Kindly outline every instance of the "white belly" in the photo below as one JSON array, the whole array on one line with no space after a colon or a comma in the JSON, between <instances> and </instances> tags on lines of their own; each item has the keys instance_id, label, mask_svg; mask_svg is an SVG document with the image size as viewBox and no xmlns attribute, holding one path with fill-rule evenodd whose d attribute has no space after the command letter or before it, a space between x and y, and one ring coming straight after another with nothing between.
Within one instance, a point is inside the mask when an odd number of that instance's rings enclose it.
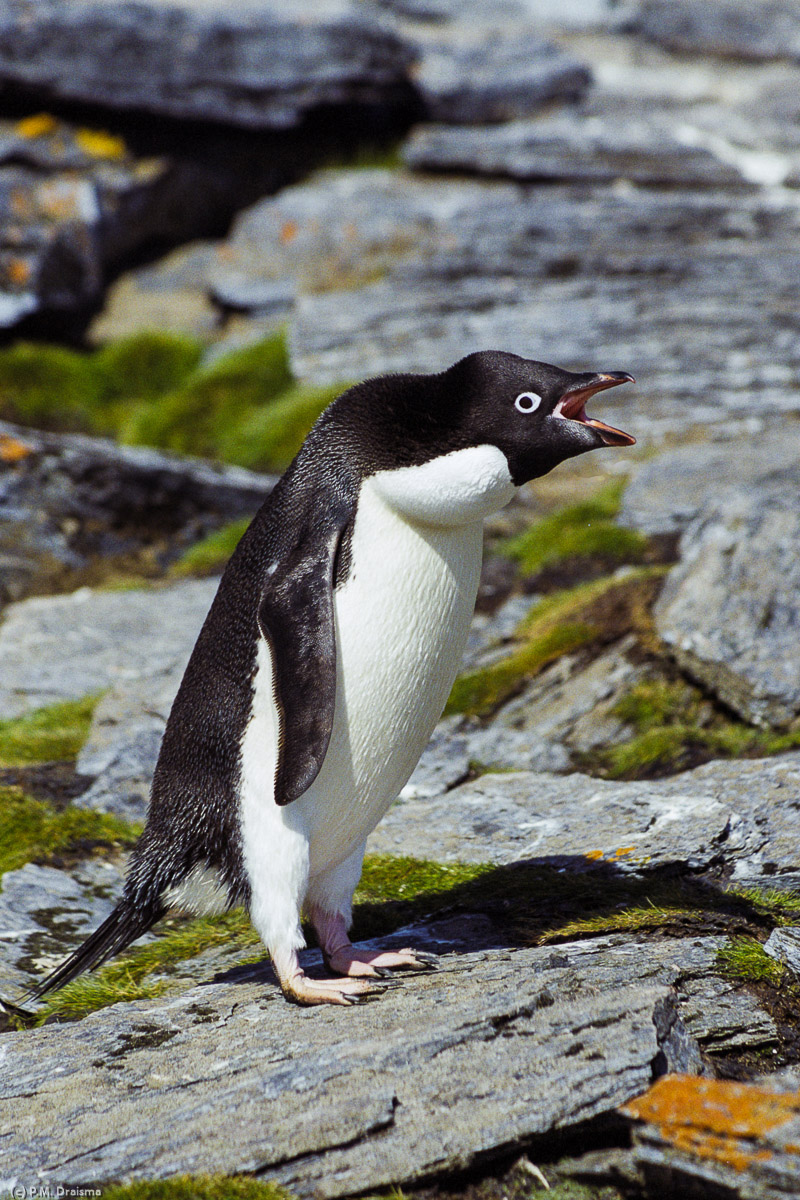
<instances>
[{"instance_id":1,"label":"white belly","mask_svg":"<svg viewBox=\"0 0 800 1200\"><path fill-rule=\"evenodd\" d=\"M311 874L347 857L371 831L409 778L443 710L462 657L479 581L482 545L481 521L453 529L409 524L386 506L368 486L362 492L353 540L351 577L335 594L337 657L337 691L331 744L316 782L296 804L302 808L311 840Z\"/></svg>"},{"instance_id":2,"label":"white belly","mask_svg":"<svg viewBox=\"0 0 800 1200\"><path fill-rule=\"evenodd\" d=\"M431 506L430 465L377 475L362 485L352 537L350 578L334 592L337 663L336 697L331 742L318 777L303 796L281 809L274 803L274 780L277 761L278 719L273 697L271 653L265 641L260 644L252 717L242 743L242 813L245 860L252 878L282 857L287 861L301 842L307 848L296 868L312 877L342 862L360 846L409 778L442 712L460 664L474 607L481 567L483 518L509 500L514 489L504 460L492 446L462 451L437 462L440 504Z\"/></svg>"}]
</instances>

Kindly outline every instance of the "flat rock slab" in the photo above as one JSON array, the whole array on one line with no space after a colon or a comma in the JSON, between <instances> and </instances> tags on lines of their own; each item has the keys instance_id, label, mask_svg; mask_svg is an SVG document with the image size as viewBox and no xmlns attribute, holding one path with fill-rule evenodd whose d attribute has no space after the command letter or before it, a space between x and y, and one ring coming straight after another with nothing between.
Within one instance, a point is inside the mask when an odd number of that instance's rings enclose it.
<instances>
[{"instance_id":1,"label":"flat rock slab","mask_svg":"<svg viewBox=\"0 0 800 1200\"><path fill-rule=\"evenodd\" d=\"M413 72L414 81L422 96L428 118L435 121L459 124L488 124L527 117L549 101L560 100L575 101L585 94L592 81L591 70L575 57L524 26L501 32L476 28L469 37L457 25L448 38L418 40L416 44L418 59Z\"/></svg>"},{"instance_id":2,"label":"flat rock slab","mask_svg":"<svg viewBox=\"0 0 800 1200\"><path fill-rule=\"evenodd\" d=\"M532 859L557 864L610 863L622 870L640 870L671 865L696 869L722 862L734 863L735 874L751 877L795 871L800 861L800 753L791 753L777 758L713 762L669 779L641 782L609 782L582 775L557 776L527 772L487 775L433 798L400 800L392 807L368 840L371 853L421 855L442 861L486 861L500 864Z\"/></svg>"},{"instance_id":3,"label":"flat rock slab","mask_svg":"<svg viewBox=\"0 0 800 1200\"><path fill-rule=\"evenodd\" d=\"M216 983L157 1001L120 1005L74 1024L1 1037L4 1068L0 1082L0 1142L4 1176L74 1184L200 1173L256 1172L305 1196L332 1197L415 1180L469 1165L477 1156L528 1137L598 1117L646 1090L660 1061L679 1070L698 1060L681 1028L667 984L619 986L620 960L602 955L595 970L587 947L579 970L569 968L548 950L493 951L444 957L440 972L407 979L375 1003L351 1009L296 1009L260 982Z\"/></svg>"},{"instance_id":4,"label":"flat rock slab","mask_svg":"<svg viewBox=\"0 0 800 1200\"><path fill-rule=\"evenodd\" d=\"M201 532L255 513L274 485L276 478L235 467L225 467L143 447L123 447L105 439L77 435L46 433L0 421L0 601L20 599L34 586L43 591L53 572L62 588L66 571L84 569L97 558L111 558L167 541L180 545L196 539Z\"/></svg>"},{"instance_id":5,"label":"flat rock slab","mask_svg":"<svg viewBox=\"0 0 800 1200\"><path fill-rule=\"evenodd\" d=\"M411 92L406 73L412 57L409 47L359 8L332 0L298 9L285 3L253 3L233 8L223 2L142 0L139 4L102 3L97 0L37 0L34 21L26 0L4 0L0 7L0 79L6 87L17 85L61 101L74 101L182 119L201 119L258 129L294 127L308 111L324 106L408 103Z\"/></svg>"},{"instance_id":6,"label":"flat rock slab","mask_svg":"<svg viewBox=\"0 0 800 1200\"><path fill-rule=\"evenodd\" d=\"M800 567L797 551L800 529L797 501L800 471L795 467L776 473L756 489L730 489L710 496L700 517L688 527L681 540L679 564L670 571L654 610L657 631L674 653L680 665L745 719L756 724L780 726L791 722L800 710L800 664L797 653L797 632L800 625Z\"/></svg>"},{"instance_id":7,"label":"flat rock slab","mask_svg":"<svg viewBox=\"0 0 800 1200\"><path fill-rule=\"evenodd\" d=\"M737 0L714 0L713 4L698 4L690 0L641 0L638 11L633 18L633 24L637 31L672 51L691 54L713 54L742 60L800 59L800 15L796 5L789 0L760 0L753 4L743 4Z\"/></svg>"},{"instance_id":8,"label":"flat rock slab","mask_svg":"<svg viewBox=\"0 0 800 1200\"><path fill-rule=\"evenodd\" d=\"M694 1197L725 1197L734 1200L769 1200L781 1197L796 1197L800 1191L800 1095L795 1091L774 1091L768 1088L717 1080L667 1076L658 1080L646 1094L621 1109L633 1123L634 1159L645 1180L648 1195L690 1195Z\"/></svg>"},{"instance_id":9,"label":"flat rock slab","mask_svg":"<svg viewBox=\"0 0 800 1200\"><path fill-rule=\"evenodd\" d=\"M650 534L679 533L717 502L721 490L733 487L760 490L769 486L772 477L795 467L800 459L800 425L792 421L783 421L775 428L765 427L758 414L754 411L749 430L731 438L719 429L717 440L672 448L666 453L636 465L623 495L619 523ZM787 491L793 486L787 479Z\"/></svg>"},{"instance_id":10,"label":"flat rock slab","mask_svg":"<svg viewBox=\"0 0 800 1200\"><path fill-rule=\"evenodd\" d=\"M54 702L78 698L146 677L173 676L183 670L216 590L216 579L185 582L152 590L104 591L81 590L66 596L31 599L6 608L0 627L0 660L4 663L0 687L0 717L12 717Z\"/></svg>"},{"instance_id":11,"label":"flat rock slab","mask_svg":"<svg viewBox=\"0 0 800 1200\"><path fill-rule=\"evenodd\" d=\"M681 134L680 128L660 118L591 115L579 120L567 113L538 119L511 121L498 128L449 127L444 125L417 128L402 152L406 164L418 170L461 172L527 181L611 182L623 178L638 184L741 188L750 185L741 172L704 146Z\"/></svg>"}]
</instances>

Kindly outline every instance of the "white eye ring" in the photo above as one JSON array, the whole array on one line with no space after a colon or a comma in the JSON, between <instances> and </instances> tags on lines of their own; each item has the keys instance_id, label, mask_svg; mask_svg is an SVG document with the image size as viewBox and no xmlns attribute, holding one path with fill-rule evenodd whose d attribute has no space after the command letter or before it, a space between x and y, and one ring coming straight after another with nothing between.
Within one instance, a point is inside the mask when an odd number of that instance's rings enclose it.
<instances>
[{"instance_id":1,"label":"white eye ring","mask_svg":"<svg viewBox=\"0 0 800 1200\"><path fill-rule=\"evenodd\" d=\"M515 406L520 413L528 414L533 412L539 407L542 398L538 394L531 392L522 392L515 400Z\"/></svg>"}]
</instances>

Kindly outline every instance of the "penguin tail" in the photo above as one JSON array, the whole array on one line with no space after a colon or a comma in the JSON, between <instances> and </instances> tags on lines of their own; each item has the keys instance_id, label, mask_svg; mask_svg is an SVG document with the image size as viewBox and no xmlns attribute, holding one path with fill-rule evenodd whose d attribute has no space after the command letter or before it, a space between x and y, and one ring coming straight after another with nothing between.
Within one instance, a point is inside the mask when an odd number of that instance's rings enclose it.
<instances>
[{"instance_id":1,"label":"penguin tail","mask_svg":"<svg viewBox=\"0 0 800 1200\"><path fill-rule=\"evenodd\" d=\"M44 995L65 985L87 970L93 969L124 949L153 926L167 910L160 904L156 903L135 909L130 902L123 898L104 922L50 974L22 996L23 1001L40 999Z\"/></svg>"}]
</instances>

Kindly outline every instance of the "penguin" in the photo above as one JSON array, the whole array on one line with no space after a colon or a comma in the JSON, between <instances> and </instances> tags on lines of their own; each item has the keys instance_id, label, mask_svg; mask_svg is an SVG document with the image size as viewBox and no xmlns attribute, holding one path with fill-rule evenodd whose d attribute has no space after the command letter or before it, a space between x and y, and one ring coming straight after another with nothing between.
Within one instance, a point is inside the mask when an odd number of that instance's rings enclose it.
<instances>
[{"instance_id":1,"label":"penguin","mask_svg":"<svg viewBox=\"0 0 800 1200\"><path fill-rule=\"evenodd\" d=\"M205 915L243 904L267 949L284 996L300 1005L351 1004L376 996L375 980L396 971L429 969L433 960L411 948L377 952L358 950L349 939L352 896L360 878L366 838L405 785L440 717L459 667L474 608L481 568L483 519L506 505L520 486L576 455L605 446L630 446L636 439L586 414L585 404L596 392L635 380L626 372L575 373L505 352L481 350L437 374L394 374L363 382L342 393L324 412L249 527L227 565L171 710L153 780L148 820L133 853L121 900L103 924L28 996L38 998L124 949L175 907ZM310 978L300 967L303 912L316 932L330 979Z\"/></svg>"}]
</instances>

